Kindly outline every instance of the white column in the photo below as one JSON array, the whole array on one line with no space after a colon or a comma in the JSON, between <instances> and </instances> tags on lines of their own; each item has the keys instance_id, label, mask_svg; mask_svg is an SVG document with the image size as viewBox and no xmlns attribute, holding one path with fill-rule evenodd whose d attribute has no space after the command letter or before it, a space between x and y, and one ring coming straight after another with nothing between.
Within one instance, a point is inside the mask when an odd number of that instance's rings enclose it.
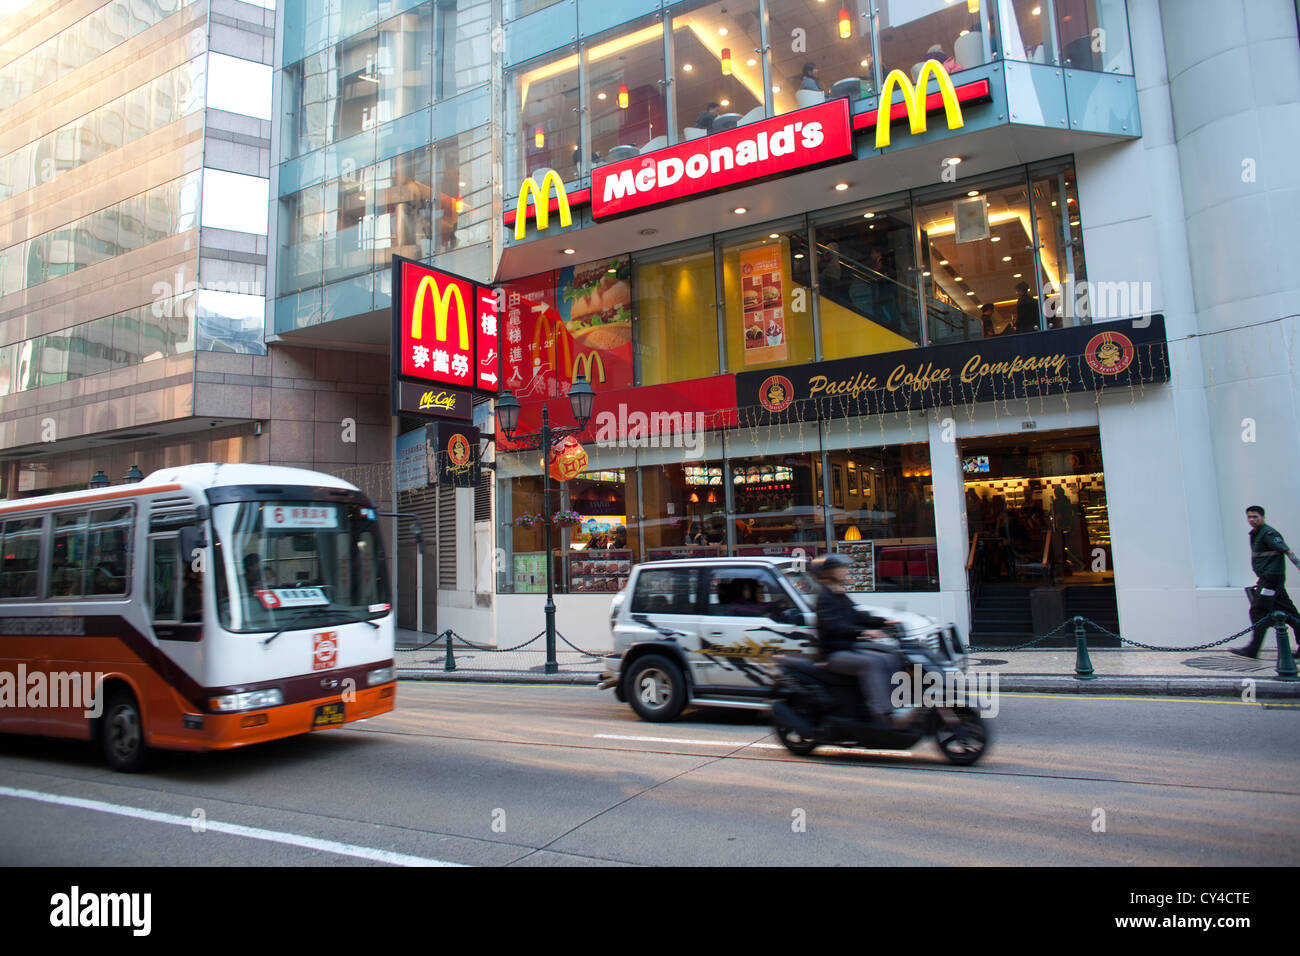
<instances>
[{"instance_id":1,"label":"white column","mask_svg":"<svg viewBox=\"0 0 1300 956\"><path fill-rule=\"evenodd\" d=\"M955 418L951 409L940 408L937 416L928 419L930 457L938 553L941 604L942 612L939 617L956 623L964 639L969 639L971 622L966 572L965 568L969 542L965 504L964 481Z\"/></svg>"}]
</instances>

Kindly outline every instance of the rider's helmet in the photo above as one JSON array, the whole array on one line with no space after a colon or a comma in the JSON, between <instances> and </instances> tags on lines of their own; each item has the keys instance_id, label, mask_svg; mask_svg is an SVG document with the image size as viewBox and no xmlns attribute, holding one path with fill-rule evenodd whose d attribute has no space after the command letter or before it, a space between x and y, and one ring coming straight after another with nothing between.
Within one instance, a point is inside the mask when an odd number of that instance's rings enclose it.
<instances>
[{"instance_id":1,"label":"rider's helmet","mask_svg":"<svg viewBox=\"0 0 1300 956\"><path fill-rule=\"evenodd\" d=\"M829 580L836 568L852 566L853 560L843 554L829 554L814 560L809 567L814 578L820 581Z\"/></svg>"}]
</instances>

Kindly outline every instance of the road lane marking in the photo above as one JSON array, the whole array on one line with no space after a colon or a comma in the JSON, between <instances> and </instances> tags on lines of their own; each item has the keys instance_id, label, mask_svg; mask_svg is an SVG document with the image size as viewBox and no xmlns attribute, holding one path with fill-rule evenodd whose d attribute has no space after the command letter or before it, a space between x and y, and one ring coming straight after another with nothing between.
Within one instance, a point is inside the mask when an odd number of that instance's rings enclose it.
<instances>
[{"instance_id":1,"label":"road lane marking","mask_svg":"<svg viewBox=\"0 0 1300 956\"><path fill-rule=\"evenodd\" d=\"M401 866L416 867L460 867L466 865L367 847L347 844L296 834L205 819L203 823L204 830L288 845ZM99 801L23 789L0 786L0 795L9 797L90 810L154 822L191 828L195 822L194 818Z\"/></svg>"},{"instance_id":2,"label":"road lane marking","mask_svg":"<svg viewBox=\"0 0 1300 956\"><path fill-rule=\"evenodd\" d=\"M1259 701L1247 701L1198 698L1147 697L1134 695L1104 696L1085 693L1067 694L1044 694L1008 692L1002 691L998 696L1031 699L1081 700L1123 702L1197 703L1244 706L1259 706Z\"/></svg>"},{"instance_id":3,"label":"road lane marking","mask_svg":"<svg viewBox=\"0 0 1300 956\"><path fill-rule=\"evenodd\" d=\"M787 749L784 745L768 743L682 738L670 738L608 734L594 734L593 738L637 742L756 748L783 751ZM817 750L827 752L850 753L870 755L911 756L915 755L912 751L900 750L877 750L861 748L847 748L819 745Z\"/></svg>"}]
</instances>

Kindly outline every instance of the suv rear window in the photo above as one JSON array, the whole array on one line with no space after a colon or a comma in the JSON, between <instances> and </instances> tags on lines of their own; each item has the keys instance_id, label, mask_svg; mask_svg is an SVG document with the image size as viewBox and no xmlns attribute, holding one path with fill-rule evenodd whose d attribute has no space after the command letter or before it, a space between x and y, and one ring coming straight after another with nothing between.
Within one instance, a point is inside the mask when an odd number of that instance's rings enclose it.
<instances>
[{"instance_id":1,"label":"suv rear window","mask_svg":"<svg viewBox=\"0 0 1300 956\"><path fill-rule=\"evenodd\" d=\"M697 614L697 591L699 574L695 568L667 568L663 569L643 569L638 576L630 607L632 613L685 614Z\"/></svg>"}]
</instances>

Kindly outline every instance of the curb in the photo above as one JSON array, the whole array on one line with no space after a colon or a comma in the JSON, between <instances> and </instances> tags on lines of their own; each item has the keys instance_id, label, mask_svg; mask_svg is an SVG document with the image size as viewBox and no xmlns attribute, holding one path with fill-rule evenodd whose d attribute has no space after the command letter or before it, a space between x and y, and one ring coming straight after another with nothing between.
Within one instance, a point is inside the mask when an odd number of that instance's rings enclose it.
<instances>
[{"instance_id":1,"label":"curb","mask_svg":"<svg viewBox=\"0 0 1300 956\"><path fill-rule=\"evenodd\" d=\"M1093 695L1152 695L1178 697L1218 697L1241 698L1243 678L1213 677L1112 676L1080 681L1073 676L1022 674L1014 675L998 674L999 690L1011 692ZM399 669L396 676L402 680L520 684L553 684L595 687L600 681L599 675L589 672L546 674L530 671L486 670L460 670L452 672L432 669ZM1253 678L1255 698L1300 698L1300 681L1284 681L1274 678Z\"/></svg>"}]
</instances>

